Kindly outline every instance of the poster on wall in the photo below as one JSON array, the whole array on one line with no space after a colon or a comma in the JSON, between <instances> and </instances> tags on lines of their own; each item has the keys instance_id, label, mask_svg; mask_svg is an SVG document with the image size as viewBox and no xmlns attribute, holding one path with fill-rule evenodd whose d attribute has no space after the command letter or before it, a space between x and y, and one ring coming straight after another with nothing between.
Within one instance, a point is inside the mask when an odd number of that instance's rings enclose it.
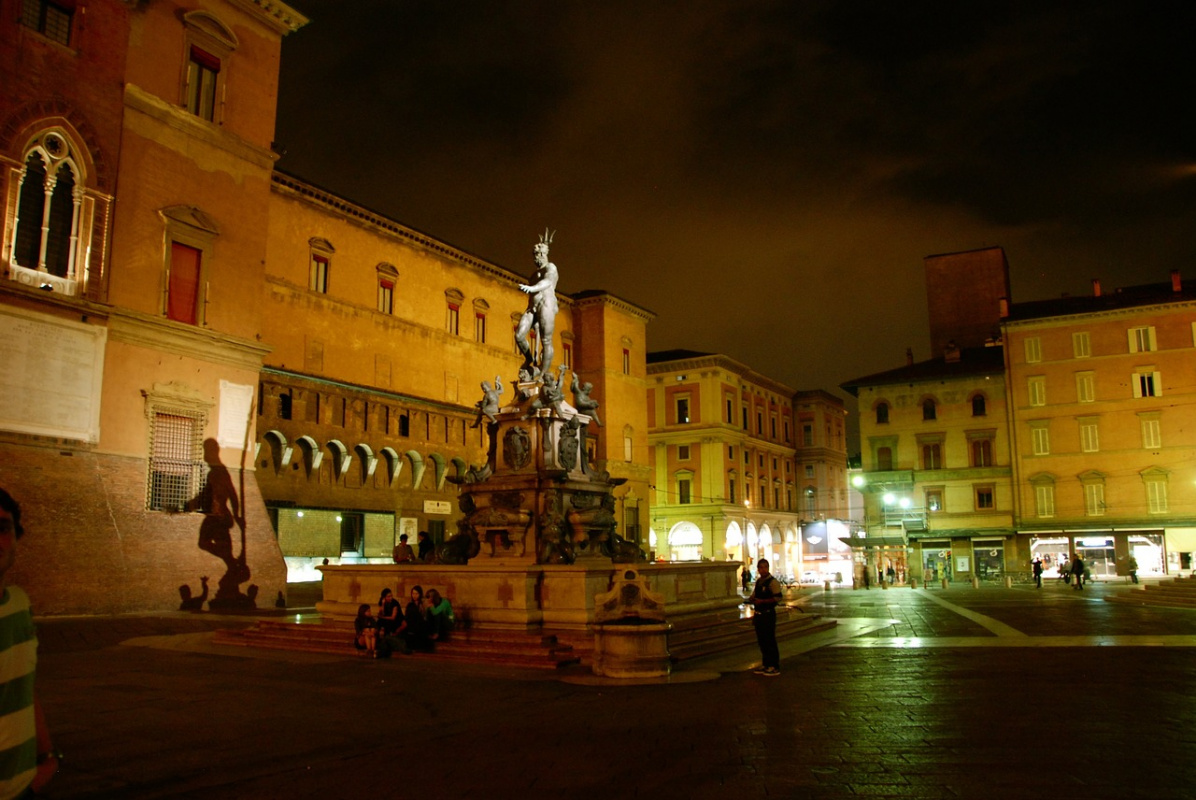
<instances>
[{"instance_id":1,"label":"poster on wall","mask_svg":"<svg viewBox=\"0 0 1196 800\"><path fill-rule=\"evenodd\" d=\"M415 542L417 538L418 528L418 522L417 518L408 518L404 517L398 519L397 534L399 536L406 534L409 539L409 543Z\"/></svg>"},{"instance_id":2,"label":"poster on wall","mask_svg":"<svg viewBox=\"0 0 1196 800\"><path fill-rule=\"evenodd\" d=\"M237 384L224 380L220 380L220 395L218 441L221 447L241 450L245 448L248 441L247 436L254 393L254 386Z\"/></svg>"},{"instance_id":3,"label":"poster on wall","mask_svg":"<svg viewBox=\"0 0 1196 800\"><path fill-rule=\"evenodd\" d=\"M955 571L958 573L966 573L970 571L970 556L957 556L955 560L956 562Z\"/></svg>"},{"instance_id":4,"label":"poster on wall","mask_svg":"<svg viewBox=\"0 0 1196 800\"><path fill-rule=\"evenodd\" d=\"M106 328L52 317L21 309L7 308L0 312L0 341L4 342L4 378L0 383L0 429L98 443L104 354L107 335Z\"/></svg>"}]
</instances>

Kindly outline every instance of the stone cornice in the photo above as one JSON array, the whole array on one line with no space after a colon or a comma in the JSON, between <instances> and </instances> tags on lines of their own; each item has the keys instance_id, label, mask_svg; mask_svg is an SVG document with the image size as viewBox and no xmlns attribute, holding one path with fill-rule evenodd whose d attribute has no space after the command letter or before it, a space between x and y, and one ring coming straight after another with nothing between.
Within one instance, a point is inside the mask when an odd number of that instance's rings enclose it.
<instances>
[{"instance_id":1,"label":"stone cornice","mask_svg":"<svg viewBox=\"0 0 1196 800\"><path fill-rule=\"evenodd\" d=\"M1029 329L1047 327L1074 326L1082 320L1097 319L1113 319L1129 317L1141 317L1147 314L1159 314L1189 312L1196 306L1196 301L1187 299L1167 302L1144 303L1140 305L1131 305L1113 309L1089 310L1021 319L1001 319L1001 329Z\"/></svg>"},{"instance_id":2,"label":"stone cornice","mask_svg":"<svg viewBox=\"0 0 1196 800\"><path fill-rule=\"evenodd\" d=\"M251 163L265 170L271 170L279 155L272 151L255 145L235 135L213 125L171 104L133 84L127 84L124 97L126 108L142 113L160 123L226 152L237 158Z\"/></svg>"},{"instance_id":3,"label":"stone cornice","mask_svg":"<svg viewBox=\"0 0 1196 800\"><path fill-rule=\"evenodd\" d=\"M229 0L230 3L257 18L283 36L295 32L309 22L308 18L289 6L276 0Z\"/></svg>"},{"instance_id":4,"label":"stone cornice","mask_svg":"<svg viewBox=\"0 0 1196 800\"><path fill-rule=\"evenodd\" d=\"M109 319L109 340L162 351L246 370L260 371L264 357L271 351L270 347L258 342L126 309L112 309Z\"/></svg>"},{"instance_id":5,"label":"stone cornice","mask_svg":"<svg viewBox=\"0 0 1196 800\"><path fill-rule=\"evenodd\" d=\"M656 317L655 313L612 294L602 291L591 290L571 295L577 308L582 308L593 305L609 305L625 313L643 320L645 323L653 321Z\"/></svg>"},{"instance_id":6,"label":"stone cornice","mask_svg":"<svg viewBox=\"0 0 1196 800\"><path fill-rule=\"evenodd\" d=\"M721 368L738 376L743 380L754 384L763 389L781 394L788 399L792 399L796 393L792 388L753 370L749 367L723 354L712 354L702 356L648 364L647 371L648 376L665 375L673 372L711 368Z\"/></svg>"},{"instance_id":7,"label":"stone cornice","mask_svg":"<svg viewBox=\"0 0 1196 800\"><path fill-rule=\"evenodd\" d=\"M474 256L409 227L403 225L378 213L289 175L274 171L272 179L272 187L275 191L319 207L326 212L330 212L348 221L358 224L384 236L401 239L405 244L446 257L461 264L489 274L506 282L517 284L523 283L525 278L497 265ZM558 298L568 304L574 302L568 296L558 293Z\"/></svg>"},{"instance_id":8,"label":"stone cornice","mask_svg":"<svg viewBox=\"0 0 1196 800\"><path fill-rule=\"evenodd\" d=\"M355 396L385 399L399 405L428 409L470 417L475 413L467 406L408 395L374 387L359 385L324 377L271 366L264 366L261 371L262 381L275 381L281 384L291 385L302 383L314 386L320 385L333 387Z\"/></svg>"}]
</instances>

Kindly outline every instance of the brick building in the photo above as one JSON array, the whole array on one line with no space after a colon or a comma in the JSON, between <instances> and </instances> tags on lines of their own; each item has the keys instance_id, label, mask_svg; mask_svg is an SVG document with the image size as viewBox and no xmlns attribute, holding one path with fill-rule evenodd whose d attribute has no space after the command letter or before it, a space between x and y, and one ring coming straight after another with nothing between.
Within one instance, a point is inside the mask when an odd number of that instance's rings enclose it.
<instances>
[{"instance_id":1,"label":"brick building","mask_svg":"<svg viewBox=\"0 0 1196 800\"><path fill-rule=\"evenodd\" d=\"M44 0L0 0L0 196L5 204L0 243L0 333L5 339L7 369L0 397L0 483L24 504L29 534L15 580L30 591L40 613L87 613L187 607L260 607L284 600L287 576L284 548L300 560L381 557L402 525L452 532L456 511L450 475L484 459L484 440L472 425L479 380L516 374L511 319L525 308L520 276L276 171L272 143L282 38L307 23L302 15L277 0L92 0L85 5ZM645 450L648 430L643 405L645 327L651 313L600 291L561 299L557 353L593 386L606 424L588 444L595 462L620 478L621 533L634 539L647 520ZM297 522L306 508L315 526Z\"/></svg>"}]
</instances>

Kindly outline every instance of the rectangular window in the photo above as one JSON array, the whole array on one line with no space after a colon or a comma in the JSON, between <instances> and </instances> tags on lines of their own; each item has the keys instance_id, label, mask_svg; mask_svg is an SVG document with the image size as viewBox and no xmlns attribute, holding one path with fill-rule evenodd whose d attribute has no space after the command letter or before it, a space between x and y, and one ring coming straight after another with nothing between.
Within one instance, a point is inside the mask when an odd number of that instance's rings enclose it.
<instances>
[{"instance_id":1,"label":"rectangular window","mask_svg":"<svg viewBox=\"0 0 1196 800\"><path fill-rule=\"evenodd\" d=\"M573 366L573 351L572 344L566 341L562 346L562 362L568 369L572 370Z\"/></svg>"},{"instance_id":2,"label":"rectangular window","mask_svg":"<svg viewBox=\"0 0 1196 800\"><path fill-rule=\"evenodd\" d=\"M761 436L763 435L763 416L761 411L757 411L756 418L756 426L757 434Z\"/></svg>"},{"instance_id":3,"label":"rectangular window","mask_svg":"<svg viewBox=\"0 0 1196 800\"><path fill-rule=\"evenodd\" d=\"M676 424L688 424L690 421L689 397L678 397L676 400L675 412L676 410Z\"/></svg>"},{"instance_id":4,"label":"rectangular window","mask_svg":"<svg viewBox=\"0 0 1196 800\"><path fill-rule=\"evenodd\" d=\"M309 275L309 290L320 293L327 293L328 289L329 260L326 256L313 254L311 260Z\"/></svg>"},{"instance_id":5,"label":"rectangular window","mask_svg":"<svg viewBox=\"0 0 1196 800\"><path fill-rule=\"evenodd\" d=\"M630 353L628 349L623 349L622 354L622 371L624 375L629 375L631 371L630 366Z\"/></svg>"},{"instance_id":6,"label":"rectangular window","mask_svg":"<svg viewBox=\"0 0 1196 800\"><path fill-rule=\"evenodd\" d=\"M777 421L775 417L770 419L770 434L773 439L777 439Z\"/></svg>"},{"instance_id":7,"label":"rectangular window","mask_svg":"<svg viewBox=\"0 0 1196 800\"><path fill-rule=\"evenodd\" d=\"M784 435L784 439L785 443L789 443L791 439L790 432L790 425L787 419L783 424Z\"/></svg>"},{"instance_id":8,"label":"rectangular window","mask_svg":"<svg viewBox=\"0 0 1196 800\"><path fill-rule=\"evenodd\" d=\"M691 481L687 479L680 479L678 482L678 504L691 504Z\"/></svg>"},{"instance_id":9,"label":"rectangular window","mask_svg":"<svg viewBox=\"0 0 1196 800\"><path fill-rule=\"evenodd\" d=\"M1041 348L1041 343L1039 337L1028 337L1025 341L1025 347L1026 361L1029 363L1036 363L1042 361Z\"/></svg>"},{"instance_id":10,"label":"rectangular window","mask_svg":"<svg viewBox=\"0 0 1196 800\"><path fill-rule=\"evenodd\" d=\"M202 254L199 249L172 241L168 281L167 305L166 312L169 319L193 325L197 324L198 318L201 259Z\"/></svg>"},{"instance_id":11,"label":"rectangular window","mask_svg":"<svg viewBox=\"0 0 1196 800\"><path fill-rule=\"evenodd\" d=\"M943 510L943 489L926 489L926 504L928 512L938 512Z\"/></svg>"},{"instance_id":12,"label":"rectangular window","mask_svg":"<svg viewBox=\"0 0 1196 800\"><path fill-rule=\"evenodd\" d=\"M1030 406L1042 406L1046 404L1045 395L1045 376L1035 376L1028 378L1028 384L1029 402Z\"/></svg>"},{"instance_id":13,"label":"rectangular window","mask_svg":"<svg viewBox=\"0 0 1196 800\"><path fill-rule=\"evenodd\" d=\"M1156 342L1155 329L1153 326L1134 327L1128 330L1129 353L1143 352L1147 352L1156 350Z\"/></svg>"},{"instance_id":14,"label":"rectangular window","mask_svg":"<svg viewBox=\"0 0 1196 800\"><path fill-rule=\"evenodd\" d=\"M1032 447L1034 455L1046 455L1050 453L1049 430L1046 425L1035 426L1031 429L1032 437Z\"/></svg>"},{"instance_id":15,"label":"rectangular window","mask_svg":"<svg viewBox=\"0 0 1196 800\"><path fill-rule=\"evenodd\" d=\"M922 448L923 470L936 470L942 468L941 453L941 445L937 443L924 444Z\"/></svg>"},{"instance_id":16,"label":"rectangular window","mask_svg":"<svg viewBox=\"0 0 1196 800\"><path fill-rule=\"evenodd\" d=\"M1090 337L1088 332L1078 332L1072 334L1073 346L1073 353L1076 358L1086 358L1091 356L1091 352Z\"/></svg>"},{"instance_id":17,"label":"rectangular window","mask_svg":"<svg viewBox=\"0 0 1196 800\"><path fill-rule=\"evenodd\" d=\"M747 407L745 405L742 409L742 429L746 431L749 427L748 420L749 416Z\"/></svg>"},{"instance_id":18,"label":"rectangular window","mask_svg":"<svg viewBox=\"0 0 1196 800\"><path fill-rule=\"evenodd\" d=\"M195 45L190 48L187 76L186 108L190 113L208 121L215 121L217 82L221 66L220 59Z\"/></svg>"},{"instance_id":19,"label":"rectangular window","mask_svg":"<svg viewBox=\"0 0 1196 800\"><path fill-rule=\"evenodd\" d=\"M1055 488L1053 484L1043 484L1035 486L1036 515L1041 518L1046 518L1053 517L1055 513L1055 503L1054 490Z\"/></svg>"},{"instance_id":20,"label":"rectangular window","mask_svg":"<svg viewBox=\"0 0 1196 800\"><path fill-rule=\"evenodd\" d=\"M1162 514L1168 512L1167 482L1160 480L1150 480L1145 483L1148 502L1148 512L1152 514Z\"/></svg>"},{"instance_id":21,"label":"rectangular window","mask_svg":"<svg viewBox=\"0 0 1196 800\"><path fill-rule=\"evenodd\" d=\"M812 424L803 424L802 429L802 440L803 446L813 446L813 428Z\"/></svg>"},{"instance_id":22,"label":"rectangular window","mask_svg":"<svg viewBox=\"0 0 1196 800\"><path fill-rule=\"evenodd\" d=\"M974 439L971 444L972 467L989 467L993 466L993 439L984 438L982 439Z\"/></svg>"},{"instance_id":23,"label":"rectangular window","mask_svg":"<svg viewBox=\"0 0 1196 800\"><path fill-rule=\"evenodd\" d=\"M446 311L446 331L452 335L459 335L459 324L460 310L458 304L448 303Z\"/></svg>"},{"instance_id":24,"label":"rectangular window","mask_svg":"<svg viewBox=\"0 0 1196 800\"><path fill-rule=\"evenodd\" d=\"M975 506L976 510L989 510L994 508L994 498L993 487L975 487Z\"/></svg>"},{"instance_id":25,"label":"rectangular window","mask_svg":"<svg viewBox=\"0 0 1196 800\"><path fill-rule=\"evenodd\" d=\"M1095 373L1091 372L1081 372L1076 374L1077 401L1081 403L1090 403L1095 401Z\"/></svg>"},{"instance_id":26,"label":"rectangular window","mask_svg":"<svg viewBox=\"0 0 1196 800\"><path fill-rule=\"evenodd\" d=\"M147 510L179 512L198 505L201 509L208 504L197 502L206 477L202 443L204 419L200 414L178 411L154 411L152 415L147 502Z\"/></svg>"},{"instance_id":27,"label":"rectangular window","mask_svg":"<svg viewBox=\"0 0 1196 800\"><path fill-rule=\"evenodd\" d=\"M1132 382L1133 396L1137 398L1161 396L1161 374L1155 370L1148 372L1136 372L1132 377Z\"/></svg>"},{"instance_id":28,"label":"rectangular window","mask_svg":"<svg viewBox=\"0 0 1196 800\"><path fill-rule=\"evenodd\" d=\"M1156 417L1143 417L1140 419L1142 438L1142 445L1144 449L1157 449L1161 447L1161 431L1160 420Z\"/></svg>"},{"instance_id":29,"label":"rectangular window","mask_svg":"<svg viewBox=\"0 0 1196 800\"><path fill-rule=\"evenodd\" d=\"M476 342L481 343L486 343L486 315L482 313L475 313L474 337ZM571 348L567 343L563 348L563 362L567 367L571 367Z\"/></svg>"},{"instance_id":30,"label":"rectangular window","mask_svg":"<svg viewBox=\"0 0 1196 800\"><path fill-rule=\"evenodd\" d=\"M736 503L736 482L734 478L730 478L728 484L729 492L729 496L728 498L730 503Z\"/></svg>"},{"instance_id":31,"label":"rectangular window","mask_svg":"<svg viewBox=\"0 0 1196 800\"><path fill-rule=\"evenodd\" d=\"M805 465L805 477L808 479L813 479L815 476L815 469L813 465Z\"/></svg>"},{"instance_id":32,"label":"rectangular window","mask_svg":"<svg viewBox=\"0 0 1196 800\"><path fill-rule=\"evenodd\" d=\"M766 507L766 487L762 485L759 488L759 501L761 509Z\"/></svg>"},{"instance_id":33,"label":"rectangular window","mask_svg":"<svg viewBox=\"0 0 1196 800\"><path fill-rule=\"evenodd\" d=\"M727 460L734 460L734 446L727 446Z\"/></svg>"},{"instance_id":34,"label":"rectangular window","mask_svg":"<svg viewBox=\"0 0 1196 800\"><path fill-rule=\"evenodd\" d=\"M1092 420L1080 421L1079 427L1082 452L1099 452L1099 447L1098 425L1096 421Z\"/></svg>"},{"instance_id":35,"label":"rectangular window","mask_svg":"<svg viewBox=\"0 0 1196 800\"><path fill-rule=\"evenodd\" d=\"M726 422L729 424L733 423L733 401L729 396L726 400Z\"/></svg>"},{"instance_id":36,"label":"rectangular window","mask_svg":"<svg viewBox=\"0 0 1196 800\"><path fill-rule=\"evenodd\" d=\"M686 461L690 459L690 445L678 445L677 450L677 460Z\"/></svg>"},{"instance_id":37,"label":"rectangular window","mask_svg":"<svg viewBox=\"0 0 1196 800\"><path fill-rule=\"evenodd\" d=\"M72 20L75 4L73 0L66 2L52 2L52 0L22 0L20 19L22 25L36 31L51 40L65 46L69 46Z\"/></svg>"},{"instance_id":38,"label":"rectangular window","mask_svg":"<svg viewBox=\"0 0 1196 800\"><path fill-rule=\"evenodd\" d=\"M1089 483L1084 485L1085 511L1088 516L1103 516L1105 512L1104 489L1103 483Z\"/></svg>"},{"instance_id":39,"label":"rectangular window","mask_svg":"<svg viewBox=\"0 0 1196 800\"><path fill-rule=\"evenodd\" d=\"M381 313L389 315L393 313L393 304L394 282L386 279L379 279L378 287L377 310Z\"/></svg>"}]
</instances>

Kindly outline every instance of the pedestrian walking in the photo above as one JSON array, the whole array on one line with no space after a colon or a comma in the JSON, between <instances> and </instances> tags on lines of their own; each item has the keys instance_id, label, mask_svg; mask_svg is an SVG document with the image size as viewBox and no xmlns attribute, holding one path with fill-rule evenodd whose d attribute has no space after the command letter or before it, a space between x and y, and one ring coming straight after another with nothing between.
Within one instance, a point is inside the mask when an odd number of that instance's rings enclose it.
<instances>
[{"instance_id":1,"label":"pedestrian walking","mask_svg":"<svg viewBox=\"0 0 1196 800\"><path fill-rule=\"evenodd\" d=\"M1071 562L1071 574L1074 582L1073 589L1082 590L1085 577L1085 564L1078 554L1073 554Z\"/></svg>"},{"instance_id":2,"label":"pedestrian walking","mask_svg":"<svg viewBox=\"0 0 1196 800\"><path fill-rule=\"evenodd\" d=\"M753 624L762 657L762 666L754 672L768 676L776 676L780 674L779 665L779 651L776 639L776 607L782 596L782 588L779 581L770 574L770 565L768 560L760 559L757 564L757 578L753 592L749 599L754 611L753 616Z\"/></svg>"},{"instance_id":3,"label":"pedestrian walking","mask_svg":"<svg viewBox=\"0 0 1196 800\"><path fill-rule=\"evenodd\" d=\"M1139 583L1137 574L1138 570L1138 563L1136 559L1133 555L1130 555L1127 562L1127 567L1130 578L1135 585Z\"/></svg>"},{"instance_id":4,"label":"pedestrian walking","mask_svg":"<svg viewBox=\"0 0 1196 800\"><path fill-rule=\"evenodd\" d=\"M1041 588L1042 586L1043 563L1040 557L1035 557L1032 563L1033 571L1033 575L1037 588Z\"/></svg>"}]
</instances>

